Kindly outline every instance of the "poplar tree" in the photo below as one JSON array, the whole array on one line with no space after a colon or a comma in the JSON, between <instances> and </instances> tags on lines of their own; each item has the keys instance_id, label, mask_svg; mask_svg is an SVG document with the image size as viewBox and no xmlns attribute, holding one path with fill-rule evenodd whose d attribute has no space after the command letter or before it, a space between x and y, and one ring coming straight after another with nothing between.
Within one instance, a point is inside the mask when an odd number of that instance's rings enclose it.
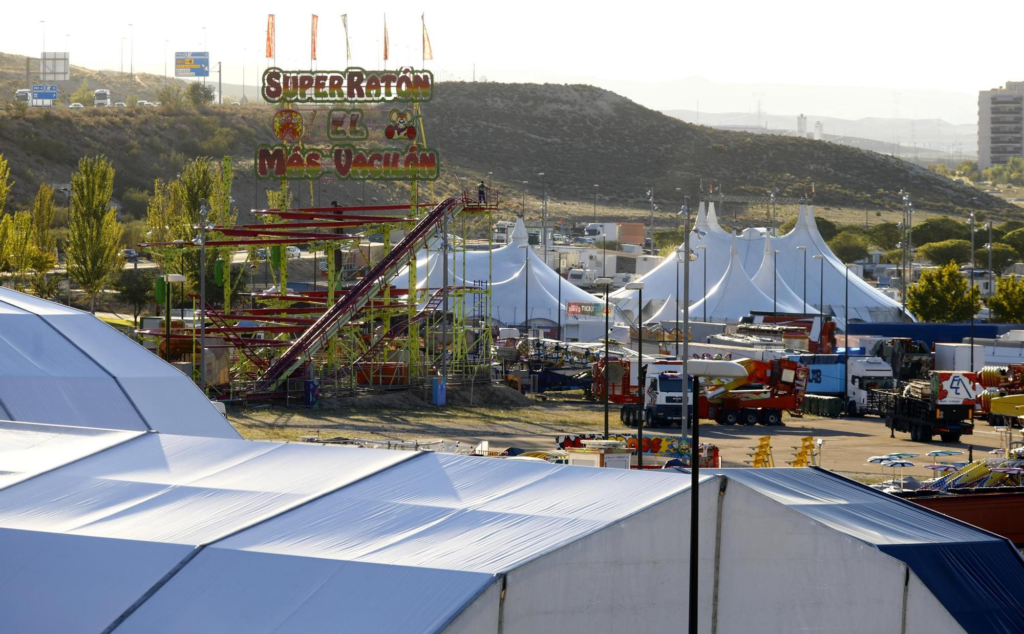
<instances>
[{"instance_id":1,"label":"poplar tree","mask_svg":"<svg viewBox=\"0 0 1024 634\"><path fill-rule=\"evenodd\" d=\"M7 249L8 261L14 273L14 288L21 291L23 276L32 265L34 253L34 247L32 241L33 226L31 214L26 211L19 211L13 215Z\"/></svg>"},{"instance_id":2,"label":"poplar tree","mask_svg":"<svg viewBox=\"0 0 1024 634\"><path fill-rule=\"evenodd\" d=\"M90 309L95 312L95 299L104 289L112 278L123 267L123 260L118 251L123 228L117 219L115 209L110 206L115 172L110 162L103 157L83 157L78 163L78 171L72 175L71 190L70 220L67 243L67 263L70 276L85 292L90 301Z\"/></svg>"},{"instance_id":3,"label":"poplar tree","mask_svg":"<svg viewBox=\"0 0 1024 634\"><path fill-rule=\"evenodd\" d=\"M7 161L1 153L0 156L0 214L3 214L8 196L11 189L15 183L9 180L10 173L10 169Z\"/></svg>"},{"instance_id":4,"label":"poplar tree","mask_svg":"<svg viewBox=\"0 0 1024 634\"><path fill-rule=\"evenodd\" d=\"M35 250L33 265L38 274L47 272L56 265L56 240L51 227L55 213L55 209L53 197L54 189L45 183L40 185L35 198L31 215L32 223L32 243Z\"/></svg>"}]
</instances>

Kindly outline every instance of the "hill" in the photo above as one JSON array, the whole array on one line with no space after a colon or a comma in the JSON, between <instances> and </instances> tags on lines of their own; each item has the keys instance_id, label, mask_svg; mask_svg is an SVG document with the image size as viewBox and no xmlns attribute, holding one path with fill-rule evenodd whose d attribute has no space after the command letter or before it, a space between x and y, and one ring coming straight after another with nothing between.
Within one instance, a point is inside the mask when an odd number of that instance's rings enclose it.
<instances>
[{"instance_id":1,"label":"hill","mask_svg":"<svg viewBox=\"0 0 1024 634\"><path fill-rule=\"evenodd\" d=\"M588 86L476 83L441 83L433 101L423 105L428 141L441 152L443 178L435 187L435 196L469 187L491 172L494 185L506 189L506 198L518 201L523 179L531 182L528 196L539 196L541 180L554 200L568 201L589 215L595 183L600 185L602 213L615 215L617 209L646 210L645 191L653 185L662 211L660 224L671 224L683 194L697 198L699 178L714 178L728 194L764 194L774 183L782 196L799 196L814 183L819 205L883 209L899 208L897 192L903 187L913 193L917 208L948 212L972 208L1006 212L1016 209L1003 201L895 159L847 147L800 139L723 131L692 125L643 107L613 93ZM39 183L66 184L80 156L106 154L117 169L115 195L118 199L151 189L153 178L174 178L188 157L232 155L236 164L235 198L244 209L266 204L261 192L274 184L256 182L251 173L254 146L271 141L270 106L251 105L171 112L161 108L131 109L32 109L24 117L11 110L0 113L0 151L10 160L16 185L11 198L15 205L27 205ZM322 182L312 187L316 205L334 200L344 203L407 201L408 189L398 185ZM163 79L137 75L136 87L151 86ZM305 185L294 188L304 193L300 204L308 204Z\"/></svg>"}]
</instances>

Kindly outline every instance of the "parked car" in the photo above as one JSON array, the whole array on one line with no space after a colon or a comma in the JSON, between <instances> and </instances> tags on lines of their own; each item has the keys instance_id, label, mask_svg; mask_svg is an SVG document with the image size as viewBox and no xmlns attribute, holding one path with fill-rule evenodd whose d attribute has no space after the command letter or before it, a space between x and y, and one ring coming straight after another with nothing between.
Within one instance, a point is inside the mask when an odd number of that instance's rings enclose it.
<instances>
[{"instance_id":1,"label":"parked car","mask_svg":"<svg viewBox=\"0 0 1024 634\"><path fill-rule=\"evenodd\" d=\"M69 105L69 108L75 109L79 109L84 108L83 104L82 104L78 102L74 102Z\"/></svg>"},{"instance_id":2,"label":"parked car","mask_svg":"<svg viewBox=\"0 0 1024 634\"><path fill-rule=\"evenodd\" d=\"M127 106L125 102L116 102L114 105L114 107L121 108L126 108Z\"/></svg>"},{"instance_id":3,"label":"parked car","mask_svg":"<svg viewBox=\"0 0 1024 634\"><path fill-rule=\"evenodd\" d=\"M122 250L121 255L128 260L131 261L138 259L139 255L137 251L133 249L127 248Z\"/></svg>"},{"instance_id":4,"label":"parked car","mask_svg":"<svg viewBox=\"0 0 1024 634\"><path fill-rule=\"evenodd\" d=\"M265 248L261 248L256 251L256 256L259 261L266 261L267 257L267 252Z\"/></svg>"},{"instance_id":5,"label":"parked car","mask_svg":"<svg viewBox=\"0 0 1024 634\"><path fill-rule=\"evenodd\" d=\"M301 251L298 247L294 246L286 246L286 256L290 259L301 258Z\"/></svg>"}]
</instances>

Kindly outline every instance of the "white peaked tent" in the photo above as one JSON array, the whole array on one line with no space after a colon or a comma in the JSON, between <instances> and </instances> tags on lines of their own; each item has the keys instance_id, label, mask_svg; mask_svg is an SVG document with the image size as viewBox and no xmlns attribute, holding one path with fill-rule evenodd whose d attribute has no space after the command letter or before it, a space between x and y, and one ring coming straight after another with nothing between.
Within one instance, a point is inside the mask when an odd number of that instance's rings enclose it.
<instances>
[{"instance_id":1,"label":"white peaked tent","mask_svg":"<svg viewBox=\"0 0 1024 634\"><path fill-rule=\"evenodd\" d=\"M0 287L0 418L8 420L140 431L147 431L228 438L240 437L230 424L187 376L90 314Z\"/></svg>"},{"instance_id":2,"label":"white peaked tent","mask_svg":"<svg viewBox=\"0 0 1024 634\"><path fill-rule=\"evenodd\" d=\"M820 310L822 260L814 259L815 254L822 256L824 263L824 312L832 317L841 327L845 327L846 267L831 251L817 229L811 207L801 205L796 225L790 233L770 240L767 231L761 228L750 228L734 238L718 225L712 203L706 212L701 204L690 237L691 249L695 249L698 259L690 264L690 289L691 317L703 314L693 312L693 305L703 299L705 270L709 292L722 281L728 270L738 273L742 269L761 291L770 297L771 270L765 268L765 254L778 249L777 272L779 279L779 311L785 302L796 312L802 312L805 273L804 252L796 247L806 247L806 269L807 311L814 313ZM849 317L851 321L870 322L900 321L901 305L852 273L849 277ZM639 280L644 282L644 319L649 322L655 315L661 322L669 318L671 307L665 312L665 305L673 303L677 295L675 278L676 256L671 255ZM621 289L612 294L612 298L631 320L637 313L637 291ZM744 315L751 310L765 310L752 304ZM738 255L739 267L733 263Z\"/></svg>"},{"instance_id":3,"label":"white peaked tent","mask_svg":"<svg viewBox=\"0 0 1024 634\"><path fill-rule=\"evenodd\" d=\"M578 288L544 263L532 248L520 248L520 244L528 247L528 234L522 220L518 218L507 245L494 249L490 256L487 251L461 251L450 254L448 265L448 282L450 286L470 286L486 284L488 279L492 279L492 297L491 316L499 324L511 326L523 325L526 315L527 291L527 271L529 275L529 322L531 327L553 327L559 322L559 306L562 310L561 319L566 339L595 340L602 336L604 317L568 315L568 302L604 303L603 299ZM416 288L440 288L443 284L443 256L438 250L422 250L417 257ZM408 268L397 276L392 284L398 288L408 288ZM616 312L611 319L612 323L624 321L620 313ZM561 287L561 306L559 302L559 283Z\"/></svg>"},{"instance_id":4,"label":"white peaked tent","mask_svg":"<svg viewBox=\"0 0 1024 634\"><path fill-rule=\"evenodd\" d=\"M751 280L757 288L764 294L778 302L778 311L783 312L782 306L789 306L791 312L803 311L803 300L789 286L776 269L773 244L770 236L766 235L764 239L765 246L761 266Z\"/></svg>"},{"instance_id":5,"label":"white peaked tent","mask_svg":"<svg viewBox=\"0 0 1024 634\"><path fill-rule=\"evenodd\" d=\"M579 633L629 631L639 622L651 632L676 631L688 608L690 477L672 471L640 472L474 457L8 423L0 425L0 472L17 476L0 480L1 611L5 631L32 634L85 632L235 634L331 634L344 632ZM1024 562L1008 541L824 471L809 469L734 469L708 473L701 481L699 632L818 631L846 634L866 632L1009 632L1024 622Z\"/></svg>"},{"instance_id":6,"label":"white peaked tent","mask_svg":"<svg viewBox=\"0 0 1024 634\"><path fill-rule=\"evenodd\" d=\"M771 295L763 293L744 270L737 245L737 237L733 235L730 250L730 264L717 284L708 291L707 295L690 306L690 315L703 317L706 311L708 321L722 323L735 323L752 311L772 311L776 306ZM794 307L780 300L777 305L778 312L794 312Z\"/></svg>"}]
</instances>

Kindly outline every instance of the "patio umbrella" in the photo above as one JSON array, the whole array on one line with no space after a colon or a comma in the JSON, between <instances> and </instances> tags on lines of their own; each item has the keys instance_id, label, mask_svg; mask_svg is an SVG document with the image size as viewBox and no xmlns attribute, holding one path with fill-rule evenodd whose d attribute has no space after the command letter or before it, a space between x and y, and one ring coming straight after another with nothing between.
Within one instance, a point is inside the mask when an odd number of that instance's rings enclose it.
<instances>
[{"instance_id":1,"label":"patio umbrella","mask_svg":"<svg viewBox=\"0 0 1024 634\"><path fill-rule=\"evenodd\" d=\"M1006 454L1006 453L1005 449L1001 448L995 448L997 449L990 450L988 453L1001 456Z\"/></svg>"},{"instance_id":2,"label":"patio umbrella","mask_svg":"<svg viewBox=\"0 0 1024 634\"><path fill-rule=\"evenodd\" d=\"M961 455L964 453L962 451L954 450L932 450L925 455L933 457L933 462L936 462L935 458L940 457L944 457L957 455Z\"/></svg>"},{"instance_id":3,"label":"patio umbrella","mask_svg":"<svg viewBox=\"0 0 1024 634\"><path fill-rule=\"evenodd\" d=\"M924 468L933 470L934 471L940 471L945 472L958 470L957 467L950 464L934 464L924 465Z\"/></svg>"},{"instance_id":4,"label":"patio umbrella","mask_svg":"<svg viewBox=\"0 0 1024 634\"><path fill-rule=\"evenodd\" d=\"M873 456L867 459L867 463L881 464L887 462L891 459L889 456Z\"/></svg>"},{"instance_id":5,"label":"patio umbrella","mask_svg":"<svg viewBox=\"0 0 1024 634\"><path fill-rule=\"evenodd\" d=\"M900 489L903 490L903 483L902 472L903 468L916 466L912 462L905 460L890 460L892 461L882 462L883 466L888 467L892 467L894 470L893 476L895 480L895 469L900 467Z\"/></svg>"},{"instance_id":6,"label":"patio umbrella","mask_svg":"<svg viewBox=\"0 0 1024 634\"><path fill-rule=\"evenodd\" d=\"M915 453L891 453L886 456L891 459L904 460L910 458L918 457L921 454Z\"/></svg>"}]
</instances>

